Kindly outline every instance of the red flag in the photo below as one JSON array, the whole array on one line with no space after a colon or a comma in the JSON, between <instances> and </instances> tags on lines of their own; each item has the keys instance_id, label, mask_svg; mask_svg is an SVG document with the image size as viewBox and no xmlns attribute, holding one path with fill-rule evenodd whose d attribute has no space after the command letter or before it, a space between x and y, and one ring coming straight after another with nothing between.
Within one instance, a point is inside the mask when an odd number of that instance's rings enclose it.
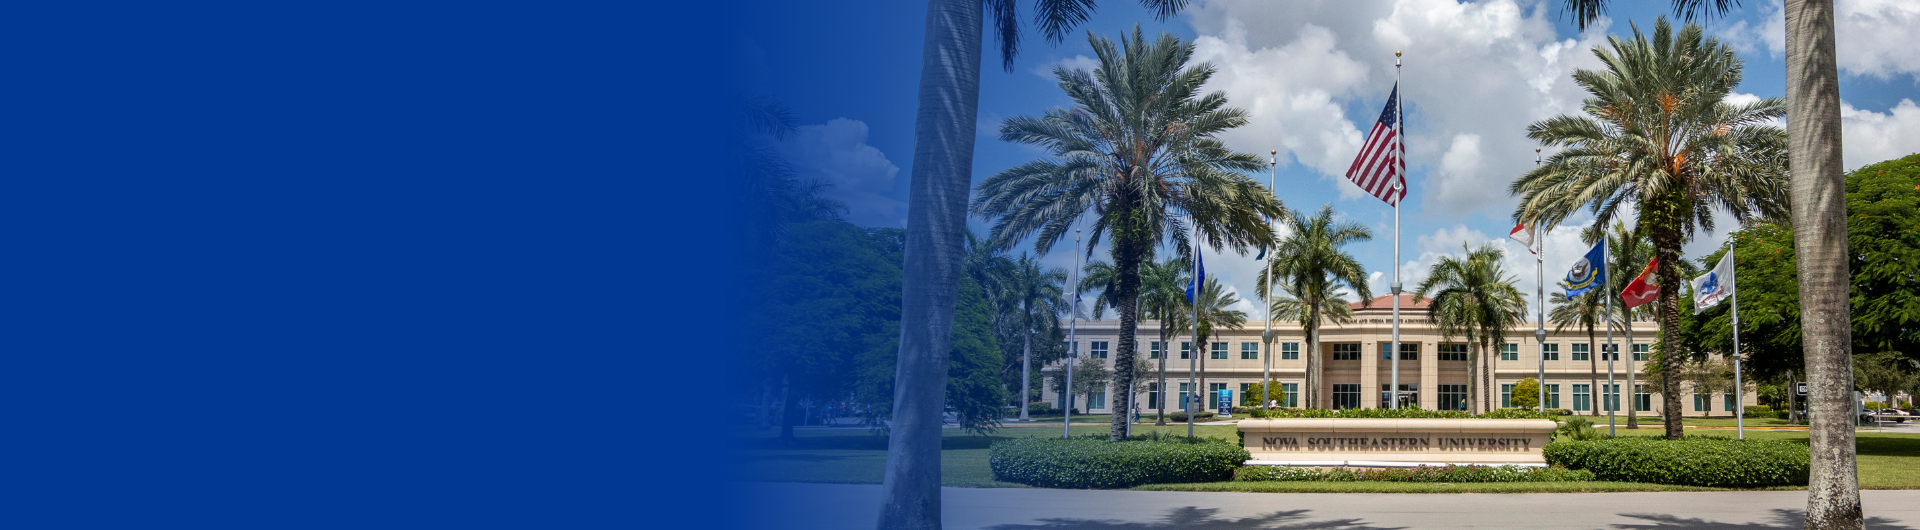
<instances>
[{"instance_id":1,"label":"red flag","mask_svg":"<svg viewBox=\"0 0 1920 530\"><path fill-rule=\"evenodd\" d=\"M1510 238L1522 243L1529 252L1539 253L1533 249L1536 238L1535 228L1522 223L1515 226L1510 232Z\"/></svg>"},{"instance_id":2,"label":"red flag","mask_svg":"<svg viewBox=\"0 0 1920 530\"><path fill-rule=\"evenodd\" d=\"M1632 308L1654 301L1659 296L1660 288L1657 282L1657 258L1648 263L1640 274L1631 281L1621 293L1622 302L1626 308Z\"/></svg>"}]
</instances>

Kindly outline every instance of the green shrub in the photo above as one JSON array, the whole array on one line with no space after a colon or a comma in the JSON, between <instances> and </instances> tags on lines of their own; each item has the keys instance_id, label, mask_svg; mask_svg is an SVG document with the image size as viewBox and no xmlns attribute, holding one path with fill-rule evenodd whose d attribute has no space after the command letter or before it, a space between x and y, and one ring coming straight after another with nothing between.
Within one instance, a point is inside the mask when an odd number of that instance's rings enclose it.
<instances>
[{"instance_id":1,"label":"green shrub","mask_svg":"<svg viewBox=\"0 0 1920 530\"><path fill-rule=\"evenodd\" d=\"M1168 420L1174 422L1184 422L1188 421L1188 413L1184 412L1172 412L1168 414ZM1194 421L1206 421L1214 418L1217 413L1210 411L1202 411L1194 415Z\"/></svg>"},{"instance_id":2,"label":"green shrub","mask_svg":"<svg viewBox=\"0 0 1920 530\"><path fill-rule=\"evenodd\" d=\"M1742 415L1750 418L1757 417L1763 417L1772 416L1774 411L1769 406L1761 405L1754 405L1750 406L1745 406Z\"/></svg>"},{"instance_id":3,"label":"green shrub","mask_svg":"<svg viewBox=\"0 0 1920 530\"><path fill-rule=\"evenodd\" d=\"M1774 411L1775 418L1781 420L1786 420L1790 419L1791 411L1784 410Z\"/></svg>"},{"instance_id":4,"label":"green shrub","mask_svg":"<svg viewBox=\"0 0 1920 530\"><path fill-rule=\"evenodd\" d=\"M1570 440L1580 441L1601 439L1605 436L1594 426L1592 421L1586 418L1578 417L1570 417L1556 429L1555 435L1556 439L1563 436Z\"/></svg>"},{"instance_id":5,"label":"green shrub","mask_svg":"<svg viewBox=\"0 0 1920 530\"><path fill-rule=\"evenodd\" d=\"M1718 487L1757 487L1808 484L1809 452L1806 445L1784 440L1738 440L1721 437L1691 436L1681 440L1640 437L1629 437L1580 441L1561 441L1548 444L1543 450L1548 464L1592 471L1601 480Z\"/></svg>"},{"instance_id":6,"label":"green shrub","mask_svg":"<svg viewBox=\"0 0 1920 530\"><path fill-rule=\"evenodd\" d=\"M1548 409L1547 412L1548 414L1556 416L1570 416L1574 415L1573 411L1567 409L1561 408L1563 409Z\"/></svg>"},{"instance_id":7,"label":"green shrub","mask_svg":"<svg viewBox=\"0 0 1920 530\"><path fill-rule=\"evenodd\" d=\"M1364 481L1460 483L1507 482L1562 482L1595 480L1595 473L1583 470L1572 470L1561 467L1538 468L1515 466L1424 466L1409 468L1336 468L1324 471L1312 468L1255 465L1241 467L1235 471L1233 481L1319 481L1342 482Z\"/></svg>"},{"instance_id":8,"label":"green shrub","mask_svg":"<svg viewBox=\"0 0 1920 530\"><path fill-rule=\"evenodd\" d=\"M1185 438L1112 442L1102 438L1027 438L994 443L989 450L989 464L997 480L1043 487L1070 488L1124 488L1142 484L1161 483L1214 482L1232 479L1235 469L1251 457L1246 450L1225 440L1205 438Z\"/></svg>"},{"instance_id":9,"label":"green shrub","mask_svg":"<svg viewBox=\"0 0 1920 530\"><path fill-rule=\"evenodd\" d=\"M1526 409L1500 409L1480 415L1474 415L1461 411L1439 411L1414 408L1392 409L1377 409L1342 409L1338 410L1320 409L1281 409L1274 411L1271 417L1282 418L1445 418L1453 419L1472 418L1500 419L1553 419L1553 416Z\"/></svg>"},{"instance_id":10,"label":"green shrub","mask_svg":"<svg viewBox=\"0 0 1920 530\"><path fill-rule=\"evenodd\" d=\"M1028 404L1028 410L1030 415L1056 414L1058 411L1051 402L1043 402L1033 402Z\"/></svg>"}]
</instances>

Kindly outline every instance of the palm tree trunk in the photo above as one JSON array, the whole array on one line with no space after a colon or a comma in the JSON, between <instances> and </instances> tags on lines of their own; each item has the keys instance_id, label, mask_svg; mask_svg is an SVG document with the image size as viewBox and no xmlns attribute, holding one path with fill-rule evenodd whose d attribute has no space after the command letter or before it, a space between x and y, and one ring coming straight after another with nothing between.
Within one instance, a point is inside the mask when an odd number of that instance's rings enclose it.
<instances>
[{"instance_id":1,"label":"palm tree trunk","mask_svg":"<svg viewBox=\"0 0 1920 530\"><path fill-rule=\"evenodd\" d=\"M1319 313L1317 305L1309 305L1306 333L1308 355L1307 364L1306 385L1302 390L1308 396L1306 408L1324 408L1320 399L1321 395L1320 380L1321 355L1319 347Z\"/></svg>"},{"instance_id":2,"label":"palm tree trunk","mask_svg":"<svg viewBox=\"0 0 1920 530\"><path fill-rule=\"evenodd\" d=\"M1477 371L1481 345L1480 341L1471 341L1470 350L1468 382L1468 395L1470 407L1469 414L1480 414L1482 410L1477 378Z\"/></svg>"},{"instance_id":3,"label":"palm tree trunk","mask_svg":"<svg viewBox=\"0 0 1920 530\"><path fill-rule=\"evenodd\" d=\"M1130 391L1134 377L1135 346L1137 317L1140 257L1141 253L1136 250L1139 245L1116 241L1116 248L1113 252L1115 263L1115 287L1120 321L1113 388L1120 390L1123 394L1117 406L1110 407L1111 414L1110 440L1119 441L1125 438L1132 404Z\"/></svg>"},{"instance_id":4,"label":"palm tree trunk","mask_svg":"<svg viewBox=\"0 0 1920 530\"><path fill-rule=\"evenodd\" d=\"M1497 397L1493 380L1493 368L1496 360L1490 347L1486 350L1488 355L1483 356L1480 376L1485 395L1485 401L1486 405L1483 411L1491 411L1497 409ZM1490 340L1488 344L1494 344Z\"/></svg>"},{"instance_id":5,"label":"palm tree trunk","mask_svg":"<svg viewBox=\"0 0 1920 530\"><path fill-rule=\"evenodd\" d=\"M960 285L974 140L976 136L982 33L982 3L976 0L929 0L918 94L903 266L903 289L901 327L888 450L878 529L938 530L941 526L940 464L941 424L953 320Z\"/></svg>"},{"instance_id":6,"label":"palm tree trunk","mask_svg":"<svg viewBox=\"0 0 1920 530\"><path fill-rule=\"evenodd\" d=\"M1161 349L1158 361L1158 396L1156 426L1166 426L1166 405L1170 394L1166 381L1166 361L1171 349L1169 330L1166 324L1166 320L1162 318L1160 326Z\"/></svg>"},{"instance_id":7,"label":"palm tree trunk","mask_svg":"<svg viewBox=\"0 0 1920 530\"><path fill-rule=\"evenodd\" d=\"M1792 181L1790 192L1798 268L1803 347L1810 389L1809 398L1811 463L1807 517L1807 528L1864 528L1858 488L1854 423L1851 413L1853 388L1844 182L1841 140L1840 99L1835 55L1834 10L1832 0L1788 0L1784 7L1785 31L1787 127Z\"/></svg>"},{"instance_id":8,"label":"palm tree trunk","mask_svg":"<svg viewBox=\"0 0 1920 530\"><path fill-rule=\"evenodd\" d=\"M1193 401L1196 405L1190 407L1189 414L1196 414L1206 409L1211 399L1206 391L1205 362L1211 350L1205 347L1210 336L1206 335L1196 335L1195 344L1192 350L1199 367L1196 384L1193 395L1201 398Z\"/></svg>"}]
</instances>

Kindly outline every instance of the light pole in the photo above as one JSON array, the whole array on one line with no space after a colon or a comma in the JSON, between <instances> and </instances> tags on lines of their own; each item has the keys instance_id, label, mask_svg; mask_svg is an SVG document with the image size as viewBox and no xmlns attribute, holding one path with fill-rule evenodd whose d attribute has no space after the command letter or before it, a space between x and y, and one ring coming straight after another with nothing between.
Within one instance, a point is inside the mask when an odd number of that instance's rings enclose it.
<instances>
[{"instance_id":1,"label":"light pole","mask_svg":"<svg viewBox=\"0 0 1920 530\"><path fill-rule=\"evenodd\" d=\"M1262 302L1265 319L1265 327L1262 337L1265 353L1263 357L1263 371L1262 398L1258 404L1260 410L1267 410L1271 394L1271 373L1272 349L1274 338L1271 309L1270 294L1273 282L1272 275L1272 267L1273 253L1277 250L1278 242L1273 220L1269 219L1268 227L1275 240L1267 249L1266 256ZM1277 191L1274 187L1277 181L1277 150L1270 150L1270 191L1274 191L1277 198Z\"/></svg>"}]
</instances>

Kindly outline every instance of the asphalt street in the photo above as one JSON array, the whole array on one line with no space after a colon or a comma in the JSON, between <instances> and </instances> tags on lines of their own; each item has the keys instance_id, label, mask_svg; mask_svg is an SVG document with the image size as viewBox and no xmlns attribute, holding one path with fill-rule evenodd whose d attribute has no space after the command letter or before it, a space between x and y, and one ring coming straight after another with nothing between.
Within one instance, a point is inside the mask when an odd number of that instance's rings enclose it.
<instances>
[{"instance_id":1,"label":"asphalt street","mask_svg":"<svg viewBox=\"0 0 1920 530\"><path fill-rule=\"evenodd\" d=\"M1535 529L1802 529L1806 497L1805 491L1594 493L1576 494L1321 494L1164 492L1085 490L943 488L942 504L944 529L1034 530L1277 529L1520 528ZM734 493L756 508L729 514L741 528L794 530L875 529L881 490L879 485L739 483ZM1862 491L1869 529L1920 529L1920 490Z\"/></svg>"}]
</instances>

